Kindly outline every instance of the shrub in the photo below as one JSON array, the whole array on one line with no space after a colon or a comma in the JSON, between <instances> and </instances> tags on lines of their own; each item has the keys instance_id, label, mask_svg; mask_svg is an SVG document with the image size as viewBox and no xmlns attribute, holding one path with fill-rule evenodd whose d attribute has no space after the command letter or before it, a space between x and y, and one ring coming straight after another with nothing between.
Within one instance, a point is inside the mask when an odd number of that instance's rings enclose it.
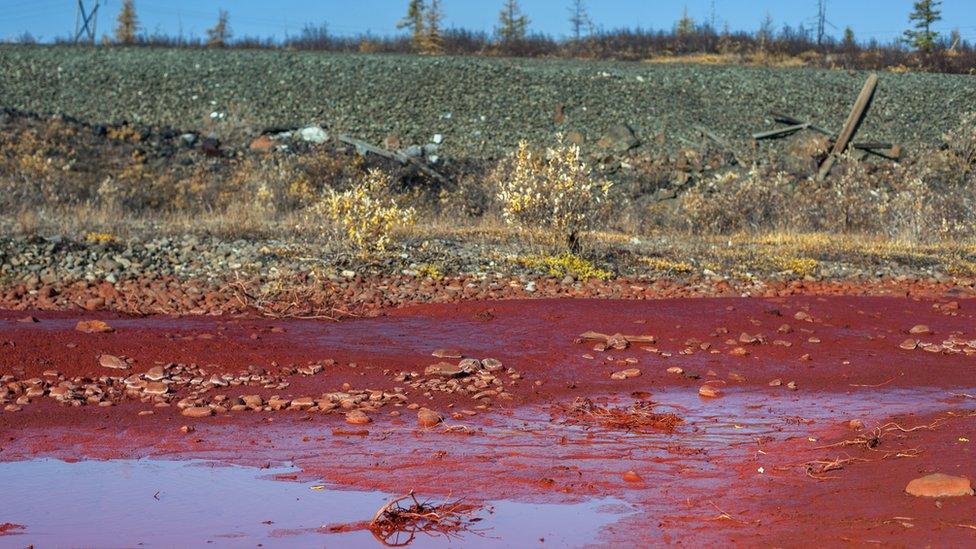
<instances>
[{"instance_id":1,"label":"shrub","mask_svg":"<svg viewBox=\"0 0 976 549\"><path fill-rule=\"evenodd\" d=\"M696 234L711 233L721 233L768 228L779 219L783 209L782 201L790 185L788 176L781 172L767 177L754 167L749 173L727 172L716 175L704 181L682 196L682 205L690 230Z\"/></svg>"},{"instance_id":2,"label":"shrub","mask_svg":"<svg viewBox=\"0 0 976 549\"><path fill-rule=\"evenodd\" d=\"M394 229L400 226L409 226L414 223L415 211L411 208L402 208L394 199L387 196L387 191L391 184L391 179L389 175L379 170L374 169L367 172L365 176L343 192L337 192L331 188L327 189L324 197L312 210L318 215L323 215L333 221L345 240L364 254L384 251L390 242Z\"/></svg>"},{"instance_id":3,"label":"shrub","mask_svg":"<svg viewBox=\"0 0 976 549\"><path fill-rule=\"evenodd\" d=\"M578 280L584 280L594 279L607 280L614 276L611 272L601 269L589 261L572 253L565 252L557 256L547 255L536 255L519 258L518 262L529 268L545 271L552 277L564 277L569 274Z\"/></svg>"},{"instance_id":4,"label":"shrub","mask_svg":"<svg viewBox=\"0 0 976 549\"><path fill-rule=\"evenodd\" d=\"M579 148L574 145L565 146L561 141L556 147L548 149L542 154L532 151L526 142L521 142L517 150L499 164L491 178L497 185L498 191L496 197L501 205L502 215L505 222L521 229L532 227L548 229L554 239L561 239L574 251L578 251L580 233L591 228L602 201L608 194L612 183L596 178L589 167L582 161Z\"/></svg>"}]
</instances>

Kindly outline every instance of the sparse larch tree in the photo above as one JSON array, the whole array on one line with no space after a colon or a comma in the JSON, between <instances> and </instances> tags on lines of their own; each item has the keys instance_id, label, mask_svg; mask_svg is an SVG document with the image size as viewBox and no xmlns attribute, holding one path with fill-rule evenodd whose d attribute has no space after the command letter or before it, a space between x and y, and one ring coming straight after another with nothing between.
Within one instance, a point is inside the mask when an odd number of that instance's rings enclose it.
<instances>
[{"instance_id":1,"label":"sparse larch tree","mask_svg":"<svg viewBox=\"0 0 976 549\"><path fill-rule=\"evenodd\" d=\"M773 18L768 11L757 33L757 40L760 51L765 52L772 42L773 40L775 31Z\"/></svg>"},{"instance_id":2,"label":"sparse larch tree","mask_svg":"<svg viewBox=\"0 0 976 549\"><path fill-rule=\"evenodd\" d=\"M570 9L570 20L571 30L575 41L580 41L584 33L589 32L592 28L592 22L585 4L584 0L574 0Z\"/></svg>"},{"instance_id":3,"label":"sparse larch tree","mask_svg":"<svg viewBox=\"0 0 976 549\"><path fill-rule=\"evenodd\" d=\"M430 4L427 7L425 21L426 19L426 39L421 50L422 53L430 55L438 55L443 53L443 37L441 33L441 22L443 18L443 10L441 4L441 0L430 0Z\"/></svg>"},{"instance_id":4,"label":"sparse larch tree","mask_svg":"<svg viewBox=\"0 0 976 549\"><path fill-rule=\"evenodd\" d=\"M499 25L495 32L502 43L510 43L522 40L526 37L529 21L528 17L522 14L519 4L517 0L506 0L505 4L499 16Z\"/></svg>"},{"instance_id":5,"label":"sparse larch tree","mask_svg":"<svg viewBox=\"0 0 976 549\"><path fill-rule=\"evenodd\" d=\"M914 10L909 17L909 21L913 23L913 29L905 31L905 42L920 53L930 53L935 47L939 33L932 30L932 25L941 19L941 0L915 0L914 5Z\"/></svg>"},{"instance_id":6,"label":"sparse larch tree","mask_svg":"<svg viewBox=\"0 0 976 549\"><path fill-rule=\"evenodd\" d=\"M126 45L135 44L138 28L138 22L134 4L134 0L124 0L120 11L117 17L117 25L115 31L115 39L117 43Z\"/></svg>"},{"instance_id":7,"label":"sparse larch tree","mask_svg":"<svg viewBox=\"0 0 976 549\"><path fill-rule=\"evenodd\" d=\"M231 36L231 30L229 26L229 13L225 10L219 10L217 23L211 28L206 30L208 47L222 47L226 46Z\"/></svg>"},{"instance_id":8,"label":"sparse larch tree","mask_svg":"<svg viewBox=\"0 0 976 549\"><path fill-rule=\"evenodd\" d=\"M424 50L427 40L428 35L426 31L427 20L427 8L425 0L410 0L406 16L397 25L397 29L409 29L412 34L412 42L414 50L419 52Z\"/></svg>"},{"instance_id":9,"label":"sparse larch tree","mask_svg":"<svg viewBox=\"0 0 976 549\"><path fill-rule=\"evenodd\" d=\"M852 28L848 26L844 30L843 37L842 46L845 51L853 51L856 47L856 41L855 34Z\"/></svg>"},{"instance_id":10,"label":"sparse larch tree","mask_svg":"<svg viewBox=\"0 0 976 549\"><path fill-rule=\"evenodd\" d=\"M685 7L682 16L676 24L675 31L678 36L690 36L695 30L695 21L689 14L687 7Z\"/></svg>"}]
</instances>

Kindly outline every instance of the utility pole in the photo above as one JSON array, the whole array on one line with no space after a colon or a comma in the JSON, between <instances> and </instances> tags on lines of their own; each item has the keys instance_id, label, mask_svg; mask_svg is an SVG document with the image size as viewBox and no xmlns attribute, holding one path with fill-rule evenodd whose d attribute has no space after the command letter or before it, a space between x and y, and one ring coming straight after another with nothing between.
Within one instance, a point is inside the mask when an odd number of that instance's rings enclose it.
<instances>
[{"instance_id":1,"label":"utility pole","mask_svg":"<svg viewBox=\"0 0 976 549\"><path fill-rule=\"evenodd\" d=\"M96 28L98 11L101 0L92 0L89 8L87 0L77 0L76 19L74 38L75 45L79 43L83 37L86 42L94 45L96 38Z\"/></svg>"},{"instance_id":2,"label":"utility pole","mask_svg":"<svg viewBox=\"0 0 976 549\"><path fill-rule=\"evenodd\" d=\"M827 6L827 0L818 0L817 30L817 44L822 46L826 33L826 26L827 22L826 18Z\"/></svg>"},{"instance_id":3,"label":"utility pole","mask_svg":"<svg viewBox=\"0 0 976 549\"><path fill-rule=\"evenodd\" d=\"M713 32L717 32L716 25L716 0L711 0L710 5L710 26Z\"/></svg>"}]
</instances>

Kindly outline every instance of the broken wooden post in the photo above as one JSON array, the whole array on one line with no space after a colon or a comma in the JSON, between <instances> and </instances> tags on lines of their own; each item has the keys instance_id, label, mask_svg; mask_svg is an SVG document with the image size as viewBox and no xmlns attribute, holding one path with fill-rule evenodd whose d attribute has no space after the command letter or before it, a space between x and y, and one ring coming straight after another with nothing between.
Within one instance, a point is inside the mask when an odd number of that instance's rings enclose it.
<instances>
[{"instance_id":1,"label":"broken wooden post","mask_svg":"<svg viewBox=\"0 0 976 549\"><path fill-rule=\"evenodd\" d=\"M836 134L826 129L805 121L774 111L769 113L769 114L773 116L776 122L792 125L799 125L808 124L807 128L827 136L832 140L836 139Z\"/></svg>"},{"instance_id":2,"label":"broken wooden post","mask_svg":"<svg viewBox=\"0 0 976 549\"><path fill-rule=\"evenodd\" d=\"M343 143L354 146L362 154L366 152L389 159L394 160L404 165L409 164L413 165L420 171L432 179L443 184L448 183L448 179L444 176L431 168L419 159L410 156L400 151L392 151L373 145L361 140L345 135L339 135L338 140Z\"/></svg>"},{"instance_id":3,"label":"broken wooden post","mask_svg":"<svg viewBox=\"0 0 976 549\"><path fill-rule=\"evenodd\" d=\"M831 152L821 165L817 179L821 181L825 179L839 156L845 152L863 120L872 99L878 83L878 74L871 74L865 83L837 139Z\"/></svg>"},{"instance_id":4,"label":"broken wooden post","mask_svg":"<svg viewBox=\"0 0 976 549\"><path fill-rule=\"evenodd\" d=\"M724 139L704 126L695 123L694 128L700 132L705 137L706 137L718 145L731 155L736 165L743 165L734 148Z\"/></svg>"},{"instance_id":5,"label":"broken wooden post","mask_svg":"<svg viewBox=\"0 0 976 549\"><path fill-rule=\"evenodd\" d=\"M762 132L754 133L752 136L754 140L759 140L777 138L792 134L798 131L810 128L810 123L802 123L800 124L793 125L786 127Z\"/></svg>"}]
</instances>

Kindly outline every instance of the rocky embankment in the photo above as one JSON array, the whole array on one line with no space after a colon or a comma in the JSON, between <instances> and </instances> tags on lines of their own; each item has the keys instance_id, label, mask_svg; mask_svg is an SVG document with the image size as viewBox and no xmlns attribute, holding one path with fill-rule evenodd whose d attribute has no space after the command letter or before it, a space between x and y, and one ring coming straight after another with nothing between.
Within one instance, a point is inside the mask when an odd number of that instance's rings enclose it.
<instances>
[{"instance_id":1,"label":"rocky embankment","mask_svg":"<svg viewBox=\"0 0 976 549\"><path fill-rule=\"evenodd\" d=\"M699 124L744 150L749 150L751 133L774 125L768 114L774 109L828 128L839 128L865 78L863 73L806 69L779 69L552 60L429 57L261 51L0 46L0 105L49 114L60 113L98 122L121 121L227 134L237 131L252 135L271 128L297 128L316 124L378 143L393 136L405 143L427 143L434 134L443 136L443 153L452 158L487 158L512 149L521 140L548 144L556 132L575 132L591 147L615 125L628 124L643 147L675 149L700 141ZM934 145L976 102L976 82L972 77L935 74L883 74L873 107L858 137L866 141L890 141L910 149Z\"/></svg>"}]
</instances>

